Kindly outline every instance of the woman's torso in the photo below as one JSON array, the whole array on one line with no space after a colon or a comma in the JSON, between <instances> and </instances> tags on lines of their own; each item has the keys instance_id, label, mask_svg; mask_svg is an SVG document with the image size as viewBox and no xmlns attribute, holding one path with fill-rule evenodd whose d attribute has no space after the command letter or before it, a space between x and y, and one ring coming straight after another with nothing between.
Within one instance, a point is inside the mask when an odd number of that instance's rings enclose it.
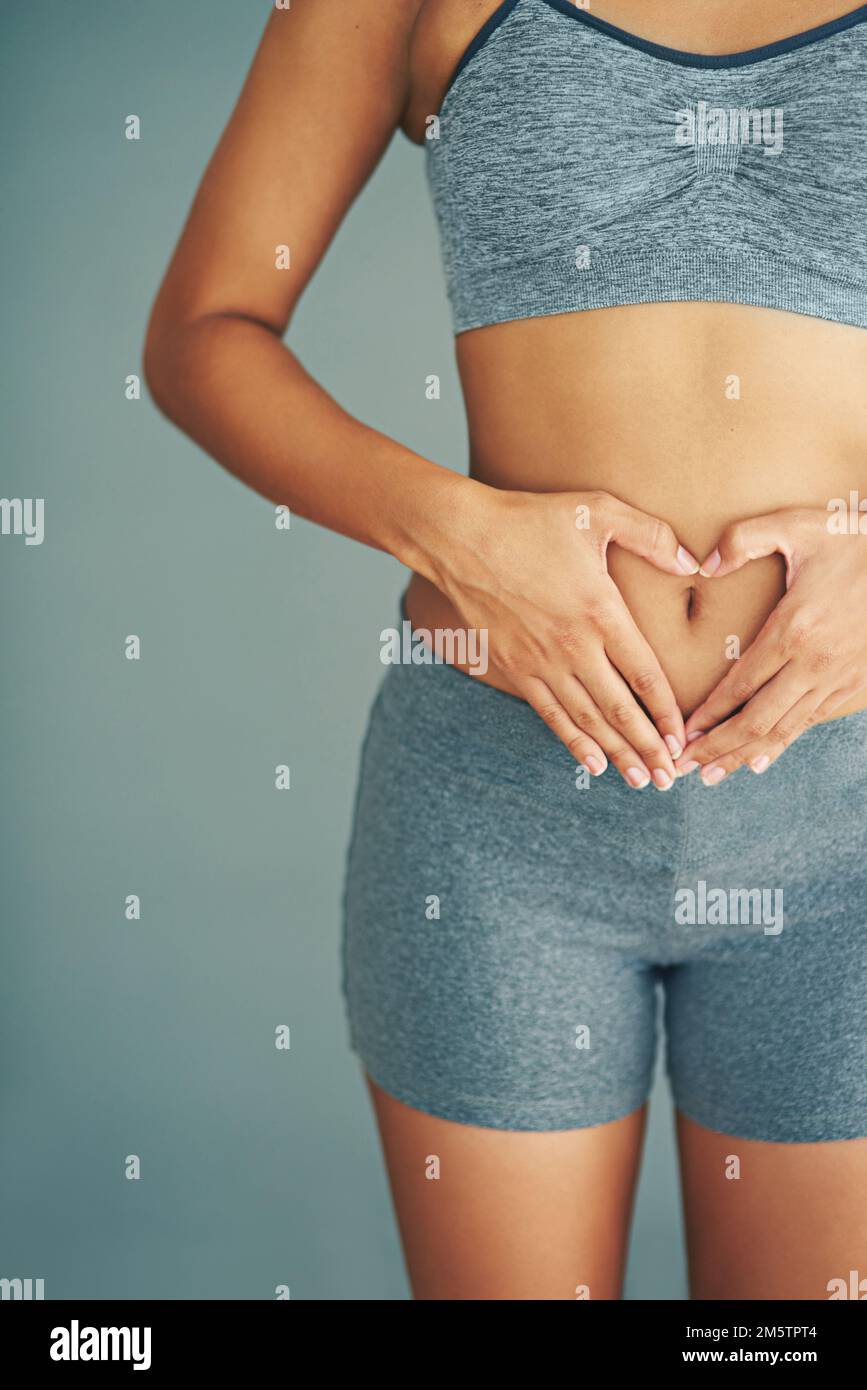
<instances>
[{"instance_id":1,"label":"woman's torso","mask_svg":"<svg viewBox=\"0 0 867 1390\"><path fill-rule=\"evenodd\" d=\"M779 309L696 301L632 304L513 320L460 333L455 342L469 425L471 473L491 486L528 491L604 490L672 524L683 544L700 558L711 551L722 527L734 520L792 506L826 507L830 499L867 495L867 330ZM640 629L656 652L685 714L698 704L728 669L735 637L744 651L785 590L782 559L762 559L724 580L669 577L616 546L609 549L609 569ZM714 0L695 8L664 0L599 0L593 14L643 37L691 53L732 53L763 45L835 18L846 10L845 0L774 0L758 9L748 0ZM427 114L437 111L455 65L497 1L427 0L420 13L412 50L413 89L405 126L411 138L422 139ZM433 586L416 574L405 599L413 625L430 629L460 626L460 616ZM492 665L484 679L507 690L510 682ZM837 711L841 714L867 705L867 694Z\"/></svg>"}]
</instances>

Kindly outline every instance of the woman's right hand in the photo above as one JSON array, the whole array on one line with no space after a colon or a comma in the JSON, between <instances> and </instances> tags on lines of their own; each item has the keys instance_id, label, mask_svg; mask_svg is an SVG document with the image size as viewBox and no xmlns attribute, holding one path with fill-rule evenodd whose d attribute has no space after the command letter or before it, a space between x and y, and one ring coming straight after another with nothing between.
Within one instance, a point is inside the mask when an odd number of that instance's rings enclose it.
<instances>
[{"instance_id":1,"label":"woman's right hand","mask_svg":"<svg viewBox=\"0 0 867 1390\"><path fill-rule=\"evenodd\" d=\"M607 547L614 542L665 572L681 578L696 572L699 564L680 544L670 526L604 492L548 493L509 492L486 487L471 500L473 543L439 555L437 582L469 628L486 629L489 659L592 775L601 775L610 760L631 787L670 788L677 774L673 762L686 744L683 717L655 653L640 632L607 568Z\"/></svg>"}]
</instances>

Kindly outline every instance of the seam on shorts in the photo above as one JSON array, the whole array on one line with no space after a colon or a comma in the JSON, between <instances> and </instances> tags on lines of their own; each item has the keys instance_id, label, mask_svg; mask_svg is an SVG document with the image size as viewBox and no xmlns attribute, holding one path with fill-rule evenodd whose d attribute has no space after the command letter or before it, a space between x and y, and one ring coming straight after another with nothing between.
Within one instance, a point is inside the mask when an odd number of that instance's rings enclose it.
<instances>
[{"instance_id":1,"label":"seam on shorts","mask_svg":"<svg viewBox=\"0 0 867 1390\"><path fill-rule=\"evenodd\" d=\"M674 1085L670 1084L674 1108L696 1125L726 1137L755 1142L790 1145L795 1144L838 1143L867 1138L867 1124L854 1125L848 1124L843 1126L844 1132L816 1138L817 1129L809 1130L806 1138L769 1138L766 1125L760 1133L755 1132L755 1126L736 1126L729 1123L728 1128L720 1128L719 1123L711 1123L709 1119L701 1117L707 1103L694 1103L691 1099L687 1101L675 1094ZM667 1073L671 1084L671 1075Z\"/></svg>"},{"instance_id":2,"label":"seam on shorts","mask_svg":"<svg viewBox=\"0 0 867 1390\"><path fill-rule=\"evenodd\" d=\"M376 1085L393 1098L425 1113L448 1119L453 1118L444 1112L464 1107L469 1110L486 1107L492 1111L498 1111L501 1116L507 1114L501 1097L490 1097L469 1095L462 1093L452 1094L447 1101L434 1102L409 1088L394 1086L379 1079L357 1048L352 1046L362 1068ZM614 1113L603 1119L595 1119L565 1126L569 1128L590 1128L624 1118L647 1103L652 1092L653 1080L643 1090L642 1096L634 1103L614 1107ZM563 1100L551 1099L512 1103L514 1110L527 1115L540 1111L554 1110L561 1112L575 1111L574 1097ZM492 1127L479 1122L479 1127ZM496 1127L510 1128L507 1124ZM470 1120L462 1123L477 1123Z\"/></svg>"},{"instance_id":3,"label":"seam on shorts","mask_svg":"<svg viewBox=\"0 0 867 1390\"><path fill-rule=\"evenodd\" d=\"M692 787L687 774L687 779L684 785L684 820L679 854L674 872L673 890L676 889L688 858L689 840L691 825L690 809L692 793Z\"/></svg>"}]
</instances>

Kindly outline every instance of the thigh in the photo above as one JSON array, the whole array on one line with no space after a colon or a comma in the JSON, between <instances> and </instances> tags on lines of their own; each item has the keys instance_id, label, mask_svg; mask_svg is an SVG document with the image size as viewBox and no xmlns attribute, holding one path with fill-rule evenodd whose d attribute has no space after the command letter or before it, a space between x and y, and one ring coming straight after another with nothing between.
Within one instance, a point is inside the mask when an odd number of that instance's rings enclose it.
<instances>
[{"instance_id":1,"label":"thigh","mask_svg":"<svg viewBox=\"0 0 867 1390\"><path fill-rule=\"evenodd\" d=\"M735 924L728 936L672 970L666 982L667 1055L676 1106L693 1297L700 1299L826 1299L857 1270L856 1283L867 1276L867 921L863 885L844 878L836 889L821 875L796 877L793 857L782 858L778 873L793 913L756 929ZM834 898L844 894L845 911Z\"/></svg>"},{"instance_id":2,"label":"thigh","mask_svg":"<svg viewBox=\"0 0 867 1390\"><path fill-rule=\"evenodd\" d=\"M861 1297L867 1297L867 1138L825 1143L768 1143L736 1138L706 1129L679 1113L677 1123L689 1257L691 1296L695 1299L824 1300L835 1294L850 1298L862 1279Z\"/></svg>"},{"instance_id":3,"label":"thigh","mask_svg":"<svg viewBox=\"0 0 867 1390\"><path fill-rule=\"evenodd\" d=\"M787 923L781 934L721 944L667 972L665 983L666 1054L676 1109L706 1129L770 1144L806 1145L867 1138L867 927L862 920L843 917ZM743 939L745 927L731 929Z\"/></svg>"},{"instance_id":4,"label":"thigh","mask_svg":"<svg viewBox=\"0 0 867 1390\"><path fill-rule=\"evenodd\" d=\"M620 1296L632 1203L644 1129L645 1106L618 1121L588 1129L551 1132L509 1132L448 1121L406 1106L369 1081L413 1295L418 1300L538 1300L615 1299Z\"/></svg>"},{"instance_id":5,"label":"thigh","mask_svg":"<svg viewBox=\"0 0 867 1390\"><path fill-rule=\"evenodd\" d=\"M343 983L352 1046L375 1083L405 1106L456 1124L508 1131L565 1131L604 1126L642 1107L652 1083L656 1038L655 970L641 954L648 934L635 912L624 910L621 880L597 847L606 830L616 835L617 816L604 789L578 790L568 756L528 705L451 670L395 668L383 686L365 744L344 898Z\"/></svg>"},{"instance_id":6,"label":"thigh","mask_svg":"<svg viewBox=\"0 0 867 1390\"><path fill-rule=\"evenodd\" d=\"M344 895L343 980L351 1043L369 1079L413 1288L422 1299L562 1299L619 1297L630 1207L656 1043L656 972L645 951L653 936L646 923L651 889L660 898L660 873L632 887L636 795L627 788L578 785L572 761L528 705L451 669L394 667L382 685L366 736ZM659 797L655 831L660 847L669 840L669 818Z\"/></svg>"}]
</instances>

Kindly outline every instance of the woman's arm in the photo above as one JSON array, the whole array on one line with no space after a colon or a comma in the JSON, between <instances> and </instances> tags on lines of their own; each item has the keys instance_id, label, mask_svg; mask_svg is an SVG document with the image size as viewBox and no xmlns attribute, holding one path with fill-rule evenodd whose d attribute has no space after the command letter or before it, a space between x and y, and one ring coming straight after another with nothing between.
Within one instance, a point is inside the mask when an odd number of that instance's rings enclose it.
<instances>
[{"instance_id":1,"label":"woman's arm","mask_svg":"<svg viewBox=\"0 0 867 1390\"><path fill-rule=\"evenodd\" d=\"M347 210L389 144L406 104L408 44L420 0L295 0L290 11L273 11L237 105L206 171L152 311L145 344L144 371L154 399L163 412L233 474L265 496L326 527L383 550L430 578L447 527L449 545L460 546L461 499L482 486L422 457L348 415L307 372L283 340L295 308ZM278 246L289 246L290 269L277 269Z\"/></svg>"},{"instance_id":2,"label":"woman's arm","mask_svg":"<svg viewBox=\"0 0 867 1390\"><path fill-rule=\"evenodd\" d=\"M551 495L499 491L432 463L348 415L308 373L282 340L296 305L351 204L389 143L408 101L409 43L421 0L292 0L291 10L273 12L238 102L207 169L153 309L145 347L145 376L159 408L226 468L265 496L337 532L391 553L446 594L468 626L489 631L491 657L579 761L602 773L608 757L632 785L670 785L685 736L683 720L659 661L638 630L606 569L607 546L617 542L674 576L695 571L698 563L679 549L671 528L603 494ZM280 246L289 247L291 269L277 268Z\"/></svg>"}]
</instances>

